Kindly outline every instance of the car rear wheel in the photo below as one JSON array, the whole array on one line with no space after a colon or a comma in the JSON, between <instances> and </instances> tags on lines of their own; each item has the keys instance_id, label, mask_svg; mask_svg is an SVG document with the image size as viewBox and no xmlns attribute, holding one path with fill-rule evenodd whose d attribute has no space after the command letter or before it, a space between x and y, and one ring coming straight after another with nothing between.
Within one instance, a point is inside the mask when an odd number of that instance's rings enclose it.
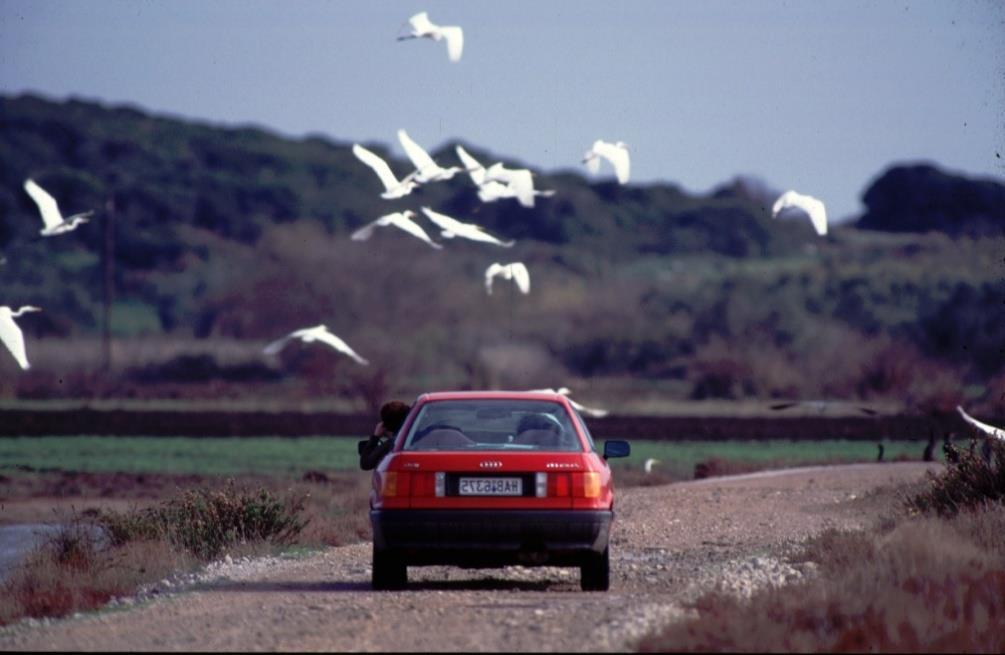
<instances>
[{"instance_id":1,"label":"car rear wheel","mask_svg":"<svg viewBox=\"0 0 1005 655\"><path fill-rule=\"evenodd\" d=\"M609 588L609 546L600 554L591 553L586 561L581 567L581 589L585 591L607 591Z\"/></svg>"},{"instance_id":2,"label":"car rear wheel","mask_svg":"<svg viewBox=\"0 0 1005 655\"><path fill-rule=\"evenodd\" d=\"M372 587L377 590L403 589L407 583L407 567L394 553L374 547L372 565Z\"/></svg>"}]
</instances>

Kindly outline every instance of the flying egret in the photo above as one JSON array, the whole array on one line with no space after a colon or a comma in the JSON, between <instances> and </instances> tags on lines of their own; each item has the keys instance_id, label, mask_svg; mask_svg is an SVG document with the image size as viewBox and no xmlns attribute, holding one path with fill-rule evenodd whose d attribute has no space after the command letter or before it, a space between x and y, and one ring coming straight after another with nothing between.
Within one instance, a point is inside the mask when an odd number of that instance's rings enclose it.
<instances>
[{"instance_id":1,"label":"flying egret","mask_svg":"<svg viewBox=\"0 0 1005 655\"><path fill-rule=\"evenodd\" d=\"M329 331L325 324L321 324L313 327L297 330L281 338L270 343L262 350L265 355L276 355L292 339L297 338L306 343L311 343L317 341L327 344L339 352L348 356L361 365L368 365L368 361L360 356L340 338Z\"/></svg>"},{"instance_id":2,"label":"flying egret","mask_svg":"<svg viewBox=\"0 0 1005 655\"><path fill-rule=\"evenodd\" d=\"M441 249L442 245L433 241L425 231L416 223L412 219L417 215L411 210L406 210L402 212L389 213L354 231L350 238L357 241L365 241L371 237L376 227L393 226L397 227L422 240L435 249Z\"/></svg>"},{"instance_id":3,"label":"flying egret","mask_svg":"<svg viewBox=\"0 0 1005 655\"><path fill-rule=\"evenodd\" d=\"M420 183L425 183L451 179L455 174L464 170L460 167L452 166L445 168L440 167L425 150L409 137L405 129L399 129L397 133L400 142L408 157L416 168L414 179Z\"/></svg>"},{"instance_id":4,"label":"flying egret","mask_svg":"<svg viewBox=\"0 0 1005 655\"><path fill-rule=\"evenodd\" d=\"M472 181L475 185L480 187L485 183L486 171L485 167L472 156L460 145L455 145L455 151L462 162Z\"/></svg>"},{"instance_id":5,"label":"flying egret","mask_svg":"<svg viewBox=\"0 0 1005 655\"><path fill-rule=\"evenodd\" d=\"M25 190L38 207L44 226L40 232L41 236L53 236L62 234L73 230L81 224L87 222L94 211L78 213L64 219L53 196L47 192L29 177L23 184Z\"/></svg>"},{"instance_id":6,"label":"flying egret","mask_svg":"<svg viewBox=\"0 0 1005 655\"><path fill-rule=\"evenodd\" d=\"M582 162L586 164L589 171L594 174L599 172L600 162L600 157L607 159L614 169L617 178L620 184L628 184L630 169L630 159L627 145L620 141L613 143L606 142L598 139L584 155Z\"/></svg>"},{"instance_id":7,"label":"flying egret","mask_svg":"<svg viewBox=\"0 0 1005 655\"><path fill-rule=\"evenodd\" d=\"M38 307L25 305L14 311L8 306L0 306L0 339L16 360L22 369L29 369L30 365L27 359L23 333L13 319L27 312L37 312L42 310Z\"/></svg>"},{"instance_id":8,"label":"flying egret","mask_svg":"<svg viewBox=\"0 0 1005 655\"><path fill-rule=\"evenodd\" d=\"M422 207L422 212L435 224L441 228L441 236L447 238L462 237L476 241L490 243L504 247L512 247L516 241L503 242L487 233L480 226L470 223L463 223L453 218L433 211L427 207Z\"/></svg>"},{"instance_id":9,"label":"flying egret","mask_svg":"<svg viewBox=\"0 0 1005 655\"><path fill-rule=\"evenodd\" d=\"M415 188L419 186L414 180L415 173L410 174L403 179L399 181L388 165L382 158L358 144L354 144L352 150L353 154L376 173L386 190L380 196L385 199L397 199L409 194Z\"/></svg>"},{"instance_id":10,"label":"flying egret","mask_svg":"<svg viewBox=\"0 0 1005 655\"><path fill-rule=\"evenodd\" d=\"M980 431L989 436L997 439L1005 441L1005 430L995 427L977 420L968 414L960 405L956 407L958 412L965 421Z\"/></svg>"},{"instance_id":11,"label":"flying egret","mask_svg":"<svg viewBox=\"0 0 1005 655\"><path fill-rule=\"evenodd\" d=\"M533 173L528 169L506 169L502 163L495 163L486 170L485 179L487 183L493 181L505 183L511 196L517 198L521 205L533 208L535 196L554 196L554 190L535 190L533 184Z\"/></svg>"},{"instance_id":12,"label":"flying egret","mask_svg":"<svg viewBox=\"0 0 1005 655\"><path fill-rule=\"evenodd\" d=\"M514 281L521 292L525 295L529 293L530 287L530 280L529 273L525 265L521 262L515 262L505 265L496 262L489 266L485 272L485 284L487 293L491 295L494 276L501 275L503 279Z\"/></svg>"},{"instance_id":13,"label":"flying egret","mask_svg":"<svg viewBox=\"0 0 1005 655\"><path fill-rule=\"evenodd\" d=\"M427 12L423 11L412 16L408 21L411 26L412 30L409 34L398 36L398 41L416 38L429 38L436 41L445 40L450 61L455 63L460 60L463 48L463 29L458 26L437 26L428 19Z\"/></svg>"},{"instance_id":14,"label":"flying egret","mask_svg":"<svg viewBox=\"0 0 1005 655\"><path fill-rule=\"evenodd\" d=\"M533 189L533 180L530 171L526 169L506 169L501 163L493 164L488 170L461 146L457 145L455 149L472 180L479 189L478 194L479 198L486 203L505 198L517 198L522 205L533 208L535 196L554 196L554 190L541 191Z\"/></svg>"},{"instance_id":15,"label":"flying egret","mask_svg":"<svg viewBox=\"0 0 1005 655\"><path fill-rule=\"evenodd\" d=\"M808 216L817 234L824 237L827 233L827 219L825 206L823 202L811 196L800 194L790 189L777 198L772 208L772 217L776 218L782 211L792 208L800 210Z\"/></svg>"},{"instance_id":16,"label":"flying egret","mask_svg":"<svg viewBox=\"0 0 1005 655\"><path fill-rule=\"evenodd\" d=\"M589 416L598 418L606 416L610 411L597 408L589 408L581 405L569 397L571 391L566 387L562 387L558 389L548 388L531 390L531 392L542 393L553 393L565 396L574 408L581 413Z\"/></svg>"},{"instance_id":17,"label":"flying egret","mask_svg":"<svg viewBox=\"0 0 1005 655\"><path fill-rule=\"evenodd\" d=\"M645 460L643 467L646 474L652 473L653 466L658 463L660 463L660 460L653 458L649 458Z\"/></svg>"}]
</instances>

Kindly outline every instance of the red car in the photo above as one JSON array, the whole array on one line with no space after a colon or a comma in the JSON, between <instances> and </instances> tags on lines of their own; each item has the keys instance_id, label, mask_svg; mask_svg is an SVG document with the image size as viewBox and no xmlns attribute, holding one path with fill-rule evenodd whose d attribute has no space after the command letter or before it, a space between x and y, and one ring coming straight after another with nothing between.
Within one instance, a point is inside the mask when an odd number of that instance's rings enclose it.
<instances>
[{"instance_id":1,"label":"red car","mask_svg":"<svg viewBox=\"0 0 1005 655\"><path fill-rule=\"evenodd\" d=\"M375 470L370 498L373 545L372 583L375 589L402 588L407 582L407 566L442 565L482 568L510 565L580 567L583 590L607 590L609 586L609 533L613 518L614 488L607 458L628 456L631 447L624 441L606 441L603 454L598 453L585 423L562 394L517 392L443 392L424 394L417 399L396 438L393 448Z\"/></svg>"}]
</instances>

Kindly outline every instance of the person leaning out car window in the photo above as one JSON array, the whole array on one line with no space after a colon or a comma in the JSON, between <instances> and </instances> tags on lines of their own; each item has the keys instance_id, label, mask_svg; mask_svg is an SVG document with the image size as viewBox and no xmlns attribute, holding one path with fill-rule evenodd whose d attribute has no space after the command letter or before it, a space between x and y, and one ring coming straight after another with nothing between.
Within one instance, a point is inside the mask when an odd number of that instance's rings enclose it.
<instances>
[{"instance_id":1,"label":"person leaning out car window","mask_svg":"<svg viewBox=\"0 0 1005 655\"><path fill-rule=\"evenodd\" d=\"M360 469L365 470L371 470L377 467L380 462L393 446L395 435L402 425L410 410L408 405L399 401L391 401L384 404L380 410L380 420L376 425L372 434L366 442L360 442L359 454L360 458Z\"/></svg>"}]
</instances>

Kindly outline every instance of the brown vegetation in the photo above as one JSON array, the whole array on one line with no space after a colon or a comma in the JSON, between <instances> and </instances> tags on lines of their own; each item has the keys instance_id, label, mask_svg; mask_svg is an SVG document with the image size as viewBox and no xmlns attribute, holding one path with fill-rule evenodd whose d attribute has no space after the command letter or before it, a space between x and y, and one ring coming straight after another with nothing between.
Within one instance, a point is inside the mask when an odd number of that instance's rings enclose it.
<instances>
[{"instance_id":1,"label":"brown vegetation","mask_svg":"<svg viewBox=\"0 0 1005 655\"><path fill-rule=\"evenodd\" d=\"M721 593L705 594L692 607L698 614L640 642L641 651L691 651L940 652L944 651L1005 652L1005 499L1005 444L991 441L991 456L985 460L979 453L960 452L957 462L950 461L942 474L930 477L926 489L910 491L905 501L909 514L901 513L864 532L827 531L806 543L798 559L818 565L818 575L804 583L763 590L747 601Z\"/></svg>"},{"instance_id":2,"label":"brown vegetation","mask_svg":"<svg viewBox=\"0 0 1005 655\"><path fill-rule=\"evenodd\" d=\"M100 607L114 597L132 595L141 586L226 553L268 552L295 543L310 547L350 543L370 535L367 508L368 476L332 475L326 482L285 485L278 480L269 485L283 490L274 492L263 486L253 490L240 483L205 480L203 486L179 493L155 503L143 498L144 506L123 512L89 510L72 518L62 529L49 537L16 568L0 589L0 625L26 617L63 616ZM87 489L101 488L96 475L91 475ZM135 498L136 489L128 487L121 491ZM118 480L122 475L109 473L107 480ZM47 491L40 485L34 490Z\"/></svg>"},{"instance_id":3,"label":"brown vegetation","mask_svg":"<svg viewBox=\"0 0 1005 655\"><path fill-rule=\"evenodd\" d=\"M719 593L705 595L693 605L698 617L672 625L666 630L641 642L641 651L872 652L1002 652L1005 647L1005 593L1005 510L999 505L968 513L948 522L934 517L901 520L875 532L826 532L806 545L803 558L819 565L819 576L806 583L764 590L748 601Z\"/></svg>"},{"instance_id":4,"label":"brown vegetation","mask_svg":"<svg viewBox=\"0 0 1005 655\"><path fill-rule=\"evenodd\" d=\"M141 585L158 580L173 572L193 567L193 560L163 541L151 540L134 541L115 548L103 548L99 538L84 523L74 523L56 534L34 552L4 580L0 589L0 626L24 618L59 617L100 607L114 597L132 595Z\"/></svg>"}]
</instances>

